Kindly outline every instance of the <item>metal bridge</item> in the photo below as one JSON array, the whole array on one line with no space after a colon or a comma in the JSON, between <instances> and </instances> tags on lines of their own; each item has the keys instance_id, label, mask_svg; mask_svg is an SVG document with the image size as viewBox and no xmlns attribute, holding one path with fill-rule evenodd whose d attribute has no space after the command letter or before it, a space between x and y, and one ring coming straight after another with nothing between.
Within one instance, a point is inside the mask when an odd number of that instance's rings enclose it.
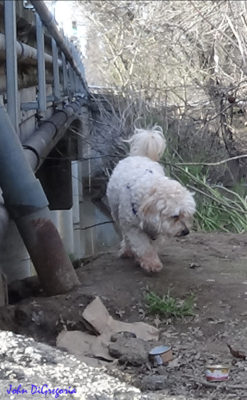
<instances>
[{"instance_id":1,"label":"metal bridge","mask_svg":"<svg viewBox=\"0 0 247 400\"><path fill-rule=\"evenodd\" d=\"M11 244L10 253L20 242L18 235L20 234L44 289L49 295L68 291L79 283L67 253L58 232L51 219L50 209L69 209L72 203L71 160L76 160L80 151L81 141L80 136L73 134L74 128L82 130L86 114L89 95L80 53L59 30L53 17L42 0L18 1L0 1L0 87L0 186L2 190L0 201L0 268L4 263L6 256L6 241ZM15 228L9 230L12 232L6 235L12 220L20 233L15 233ZM4 272L12 279L8 271L5 265ZM8 258L4 264L10 264ZM66 152L67 158L62 157Z\"/></svg>"}]
</instances>

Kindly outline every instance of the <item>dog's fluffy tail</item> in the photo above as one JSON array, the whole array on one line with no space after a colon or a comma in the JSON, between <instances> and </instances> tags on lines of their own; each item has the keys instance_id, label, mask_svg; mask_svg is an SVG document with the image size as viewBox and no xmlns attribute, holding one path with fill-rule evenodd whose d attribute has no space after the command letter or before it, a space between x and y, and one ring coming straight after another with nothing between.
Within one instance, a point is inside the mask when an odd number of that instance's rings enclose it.
<instances>
[{"instance_id":1,"label":"dog's fluffy tail","mask_svg":"<svg viewBox=\"0 0 247 400\"><path fill-rule=\"evenodd\" d=\"M130 156L144 156L156 161L160 160L160 159L163 154L166 147L166 141L164 137L163 132L161 127L156 125L151 129L147 130L135 128L135 132L131 139L128 141L130 144Z\"/></svg>"}]
</instances>

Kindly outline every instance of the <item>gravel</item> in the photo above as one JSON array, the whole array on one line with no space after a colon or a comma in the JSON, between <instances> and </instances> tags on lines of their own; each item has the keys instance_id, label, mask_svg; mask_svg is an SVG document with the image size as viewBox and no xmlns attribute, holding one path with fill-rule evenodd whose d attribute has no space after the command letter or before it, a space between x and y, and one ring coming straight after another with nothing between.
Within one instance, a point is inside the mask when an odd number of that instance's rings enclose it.
<instances>
[{"instance_id":1,"label":"gravel","mask_svg":"<svg viewBox=\"0 0 247 400\"><path fill-rule=\"evenodd\" d=\"M172 400L172 397L165 397L150 393L146 394L142 394L139 389L130 386L107 374L105 368L92 368L81 362L74 357L57 349L41 343L36 342L32 339L6 331L0 331L0 399L9 400L15 399L24 400L34 399L38 400L45 399L51 400L56 398L70 400L156 400L167 399Z\"/></svg>"}]
</instances>

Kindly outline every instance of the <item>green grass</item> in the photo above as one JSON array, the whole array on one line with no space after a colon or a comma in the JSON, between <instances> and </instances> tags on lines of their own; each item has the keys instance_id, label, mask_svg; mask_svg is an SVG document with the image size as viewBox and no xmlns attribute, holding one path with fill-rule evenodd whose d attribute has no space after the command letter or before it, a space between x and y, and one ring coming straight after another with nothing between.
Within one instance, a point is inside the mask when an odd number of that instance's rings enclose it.
<instances>
[{"instance_id":1,"label":"green grass","mask_svg":"<svg viewBox=\"0 0 247 400\"><path fill-rule=\"evenodd\" d=\"M246 194L241 183L235 185L235 187L231 190L221 185L213 185L208 182L208 173L206 169L200 166L193 166L187 167L174 164L171 168L171 176L179 181L189 189L195 193L195 198L197 206L197 209L194 220L194 226L195 230L208 232L215 231L242 233L247 231L247 203L245 199Z\"/></svg>"},{"instance_id":2,"label":"green grass","mask_svg":"<svg viewBox=\"0 0 247 400\"><path fill-rule=\"evenodd\" d=\"M194 316L193 308L194 310L194 304L195 298L193 294L189 295L186 299L182 300L177 298L172 297L169 291L165 296L161 297L153 292L149 292L146 297L146 301L149 312L153 314L168 318L170 317L177 318L181 318L187 316Z\"/></svg>"},{"instance_id":3,"label":"green grass","mask_svg":"<svg viewBox=\"0 0 247 400\"><path fill-rule=\"evenodd\" d=\"M240 233L247 232L247 189L245 181L237 182L231 190L221 185L217 185L212 182L209 177L210 175L209 170L215 175L214 167L204 165L202 160L206 158L202 153L199 158L192 161L202 164L192 165L181 165L183 159L173 150L168 147L162 159L168 175L177 180L191 191L195 193L196 207L196 212L194 218L194 230L199 231L211 232L214 231L232 233Z\"/></svg>"},{"instance_id":4,"label":"green grass","mask_svg":"<svg viewBox=\"0 0 247 400\"><path fill-rule=\"evenodd\" d=\"M216 201L212 200L206 200L200 195L197 202L197 211L195 217L195 226L196 230L200 230L208 232L213 231L220 231L227 232L242 233L247 231L247 221L245 207L238 209L239 203L235 203L233 208L229 207L233 202L224 196L218 196L218 192L215 192Z\"/></svg>"}]
</instances>

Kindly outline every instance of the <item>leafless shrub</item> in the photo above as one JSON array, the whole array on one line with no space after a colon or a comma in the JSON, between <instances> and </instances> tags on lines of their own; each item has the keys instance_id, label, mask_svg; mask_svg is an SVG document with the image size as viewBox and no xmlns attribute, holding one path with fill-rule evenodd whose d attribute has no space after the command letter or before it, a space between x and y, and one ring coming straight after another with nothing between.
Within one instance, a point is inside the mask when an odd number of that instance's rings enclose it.
<instances>
[{"instance_id":1,"label":"leafless shrub","mask_svg":"<svg viewBox=\"0 0 247 400\"><path fill-rule=\"evenodd\" d=\"M95 39L88 42L89 55L86 63L89 83L103 84L111 87L117 87L125 98L130 95L131 115L128 110L115 118L114 126L121 128L121 136L125 137L128 133L123 131L122 117L127 116L126 125L131 131L134 122L142 115L142 119L156 119L156 115L160 114L163 121L163 126L180 156L187 159L192 153L196 160L211 160L226 154L231 157L245 153L247 149L246 133L247 57L247 7L245 1L226 0L196 1L192 0L182 1L141 1L83 0L81 4L90 22L90 26L93 30ZM237 171L241 165L230 163L232 169ZM97 82L94 81L93 72L97 66ZM235 178L241 177L240 173L236 172ZM140 101L133 100L134 94ZM90 63L90 59L94 59L94 64ZM111 140L116 135L112 133ZM161 116L162 111L166 117ZM96 57L92 57L94 51Z\"/></svg>"}]
</instances>

